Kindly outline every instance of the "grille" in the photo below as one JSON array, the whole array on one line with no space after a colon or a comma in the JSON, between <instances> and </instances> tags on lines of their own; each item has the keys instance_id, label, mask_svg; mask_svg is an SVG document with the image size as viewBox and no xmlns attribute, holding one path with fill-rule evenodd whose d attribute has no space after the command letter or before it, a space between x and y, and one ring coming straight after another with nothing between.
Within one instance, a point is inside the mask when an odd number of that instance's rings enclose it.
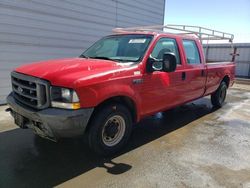
<instances>
[{"instance_id":1,"label":"grille","mask_svg":"<svg viewBox=\"0 0 250 188\"><path fill-rule=\"evenodd\" d=\"M12 72L11 74L12 82L12 86L14 97L15 99L24 104L33 108L38 109L43 109L49 106L49 82L46 81L38 78L22 74L16 72Z\"/></svg>"}]
</instances>

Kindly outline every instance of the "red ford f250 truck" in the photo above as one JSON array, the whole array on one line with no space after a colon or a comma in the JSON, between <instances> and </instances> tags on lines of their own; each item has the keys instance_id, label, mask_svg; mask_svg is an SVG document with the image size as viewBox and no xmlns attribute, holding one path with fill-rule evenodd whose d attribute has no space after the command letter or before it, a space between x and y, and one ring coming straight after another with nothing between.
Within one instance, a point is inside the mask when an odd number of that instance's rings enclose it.
<instances>
[{"instance_id":1,"label":"red ford f250 truck","mask_svg":"<svg viewBox=\"0 0 250 188\"><path fill-rule=\"evenodd\" d=\"M77 58L52 60L25 65L17 68L11 73L12 87L13 91L7 96L8 109L14 118L17 125L22 128L32 128L37 135L53 140L64 137L70 137L83 135L88 137L89 146L98 154L107 155L119 151L127 142L132 130L132 126L146 116L175 107L193 100L209 95L214 106L221 107L225 99L227 88L233 85L234 80L235 66L234 62L222 62L206 63L201 44L199 38L185 34L172 34L139 29L118 29L115 34L105 37L98 41Z\"/></svg>"}]
</instances>

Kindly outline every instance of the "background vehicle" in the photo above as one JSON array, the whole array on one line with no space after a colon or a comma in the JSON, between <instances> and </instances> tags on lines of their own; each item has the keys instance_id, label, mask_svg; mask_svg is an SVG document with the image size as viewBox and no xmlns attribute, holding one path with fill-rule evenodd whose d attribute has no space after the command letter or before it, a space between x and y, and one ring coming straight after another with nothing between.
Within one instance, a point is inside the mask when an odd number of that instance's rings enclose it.
<instances>
[{"instance_id":1,"label":"background vehicle","mask_svg":"<svg viewBox=\"0 0 250 188\"><path fill-rule=\"evenodd\" d=\"M234 62L214 62L206 64L200 41L204 39L233 39L233 35L219 32L205 33L205 28L198 28L200 32L195 32L184 27L171 25L160 27L184 31L187 34L171 34L160 31L152 31L160 26L138 28L116 29L114 35L105 37L86 50L79 58L46 61L27 65L17 68L11 73L13 92L6 98L10 108L8 109L15 119L16 124L22 128L31 128L40 136L55 140L61 137L70 137L87 134L90 147L99 154L107 155L118 151L127 143L132 129L132 125L144 117L160 111L166 110L207 95L211 95L212 104L217 107L221 107L225 99L227 88L233 84L234 80L235 66ZM199 36L189 36L190 32Z\"/></svg>"}]
</instances>

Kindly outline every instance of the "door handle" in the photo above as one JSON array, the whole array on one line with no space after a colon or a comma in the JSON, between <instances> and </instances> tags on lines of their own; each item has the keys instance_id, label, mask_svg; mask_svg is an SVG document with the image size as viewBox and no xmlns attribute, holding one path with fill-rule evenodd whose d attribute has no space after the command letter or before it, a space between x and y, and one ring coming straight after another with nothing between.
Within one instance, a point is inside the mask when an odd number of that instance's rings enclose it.
<instances>
[{"instance_id":1,"label":"door handle","mask_svg":"<svg viewBox=\"0 0 250 188\"><path fill-rule=\"evenodd\" d=\"M205 76L205 71L203 70L202 69L201 74L202 77Z\"/></svg>"},{"instance_id":2,"label":"door handle","mask_svg":"<svg viewBox=\"0 0 250 188\"><path fill-rule=\"evenodd\" d=\"M186 72L182 72L182 80L185 80L186 78Z\"/></svg>"}]
</instances>

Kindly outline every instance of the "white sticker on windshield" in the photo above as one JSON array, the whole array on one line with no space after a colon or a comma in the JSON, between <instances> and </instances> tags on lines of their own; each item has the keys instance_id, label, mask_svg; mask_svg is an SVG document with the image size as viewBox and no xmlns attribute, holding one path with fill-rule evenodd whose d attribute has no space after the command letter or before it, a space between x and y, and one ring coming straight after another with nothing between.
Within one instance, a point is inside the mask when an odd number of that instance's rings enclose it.
<instances>
[{"instance_id":1,"label":"white sticker on windshield","mask_svg":"<svg viewBox=\"0 0 250 188\"><path fill-rule=\"evenodd\" d=\"M145 43L146 41L146 39L130 39L129 43Z\"/></svg>"}]
</instances>

